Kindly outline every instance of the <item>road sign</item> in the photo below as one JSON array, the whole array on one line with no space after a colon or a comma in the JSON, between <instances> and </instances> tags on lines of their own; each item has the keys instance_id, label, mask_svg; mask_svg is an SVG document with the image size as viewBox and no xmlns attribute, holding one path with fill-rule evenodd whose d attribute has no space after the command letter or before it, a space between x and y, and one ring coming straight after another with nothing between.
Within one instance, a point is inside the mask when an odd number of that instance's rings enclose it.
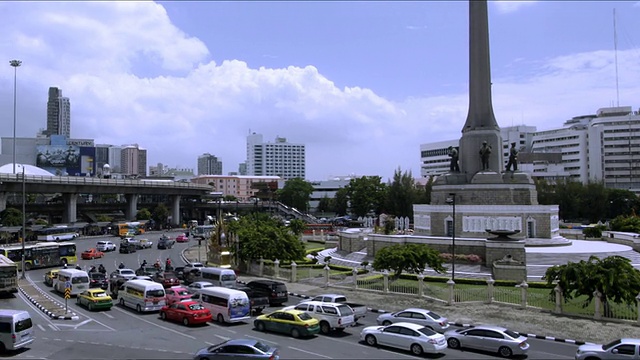
<instances>
[{"instance_id":1,"label":"road sign","mask_svg":"<svg viewBox=\"0 0 640 360\"><path fill-rule=\"evenodd\" d=\"M70 288L66 288L64 294L65 300L69 299L71 296L71 290Z\"/></svg>"},{"instance_id":2,"label":"road sign","mask_svg":"<svg viewBox=\"0 0 640 360\"><path fill-rule=\"evenodd\" d=\"M65 288L67 289L71 289L72 285L73 284L69 281L66 281L65 284Z\"/></svg>"}]
</instances>

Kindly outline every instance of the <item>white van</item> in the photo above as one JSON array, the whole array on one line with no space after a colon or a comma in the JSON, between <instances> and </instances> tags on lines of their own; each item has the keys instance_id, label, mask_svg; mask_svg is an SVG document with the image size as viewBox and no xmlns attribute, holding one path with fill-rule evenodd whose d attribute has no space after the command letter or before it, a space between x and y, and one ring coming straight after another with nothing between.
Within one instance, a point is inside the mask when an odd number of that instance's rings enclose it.
<instances>
[{"instance_id":1,"label":"white van","mask_svg":"<svg viewBox=\"0 0 640 360\"><path fill-rule=\"evenodd\" d=\"M236 283L236 275L234 271L230 269L221 268L215 267L204 267L199 269L200 273L199 279L203 281L210 282L215 286L222 287L233 287Z\"/></svg>"},{"instance_id":2,"label":"white van","mask_svg":"<svg viewBox=\"0 0 640 360\"><path fill-rule=\"evenodd\" d=\"M144 280L129 280L123 284L122 289L118 291L119 303L123 306L129 307L136 310L138 312L146 312L159 311L162 307L166 305L166 294L164 288L161 284L152 281Z\"/></svg>"},{"instance_id":3,"label":"white van","mask_svg":"<svg viewBox=\"0 0 640 360\"><path fill-rule=\"evenodd\" d=\"M208 287L201 290L192 298L197 301L204 307L210 310L214 319L221 323L227 322L230 323L241 322L250 320L250 302L246 293L242 291L230 289L222 287Z\"/></svg>"},{"instance_id":4,"label":"white van","mask_svg":"<svg viewBox=\"0 0 640 360\"><path fill-rule=\"evenodd\" d=\"M64 294L66 285L66 281L71 283L71 295L77 295L89 289L90 287L90 280L87 272L82 270L72 269L62 269L58 272L58 276L54 287L56 291Z\"/></svg>"},{"instance_id":5,"label":"white van","mask_svg":"<svg viewBox=\"0 0 640 360\"><path fill-rule=\"evenodd\" d=\"M0 352L17 350L30 344L34 341L34 334L32 321L29 312L22 310L8 310L2 309L0 312Z\"/></svg>"}]
</instances>

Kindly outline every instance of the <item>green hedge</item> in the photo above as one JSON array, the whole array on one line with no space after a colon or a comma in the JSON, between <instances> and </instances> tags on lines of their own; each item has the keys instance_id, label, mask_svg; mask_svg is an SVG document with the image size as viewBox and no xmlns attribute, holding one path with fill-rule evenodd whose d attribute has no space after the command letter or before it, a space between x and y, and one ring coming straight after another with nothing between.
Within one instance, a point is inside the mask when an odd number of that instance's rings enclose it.
<instances>
[{"instance_id":1,"label":"green hedge","mask_svg":"<svg viewBox=\"0 0 640 360\"><path fill-rule=\"evenodd\" d=\"M455 284L480 285L487 285L487 281L484 279L471 279L459 278L455 280ZM358 280L359 283L374 283L382 281L384 275L378 274L363 278ZM425 276L423 281L426 283L445 283L449 281L449 278L430 276ZM522 282L502 280L495 280L494 286L503 287L514 287ZM529 288L536 288L551 289L555 286L542 282L530 282L528 283ZM418 281L418 276L415 274L401 274L399 278L405 280ZM389 278L392 278L391 273Z\"/></svg>"},{"instance_id":2,"label":"green hedge","mask_svg":"<svg viewBox=\"0 0 640 360\"><path fill-rule=\"evenodd\" d=\"M307 243L313 243L324 244L327 242L324 240L317 240L313 239L309 239L305 241L309 242ZM324 248L323 249L324 251Z\"/></svg>"},{"instance_id":3,"label":"green hedge","mask_svg":"<svg viewBox=\"0 0 640 360\"><path fill-rule=\"evenodd\" d=\"M308 249L306 250L306 254L308 255L314 252L318 253L319 252L325 250L325 248L324 247L320 247L318 248L314 248Z\"/></svg>"}]
</instances>

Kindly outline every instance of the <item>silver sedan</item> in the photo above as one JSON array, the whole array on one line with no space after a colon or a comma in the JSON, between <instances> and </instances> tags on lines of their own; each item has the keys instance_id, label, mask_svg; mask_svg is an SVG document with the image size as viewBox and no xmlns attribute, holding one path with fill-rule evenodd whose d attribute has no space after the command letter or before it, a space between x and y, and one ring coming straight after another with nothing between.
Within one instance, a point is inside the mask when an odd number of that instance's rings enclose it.
<instances>
[{"instance_id":1,"label":"silver sedan","mask_svg":"<svg viewBox=\"0 0 640 360\"><path fill-rule=\"evenodd\" d=\"M503 327L487 325L480 325L470 328L446 331L445 334L449 348L453 349L466 348L493 352L497 352L501 357L510 357L513 355L526 355L530 345L527 342L527 338Z\"/></svg>"},{"instance_id":2,"label":"silver sedan","mask_svg":"<svg viewBox=\"0 0 640 360\"><path fill-rule=\"evenodd\" d=\"M371 346L382 345L411 351L415 355L420 355L424 353L441 353L447 346L446 340L443 335L423 326L417 324L400 322L387 326L372 326L364 328L361 332L360 336L360 340Z\"/></svg>"},{"instance_id":3,"label":"silver sedan","mask_svg":"<svg viewBox=\"0 0 640 360\"><path fill-rule=\"evenodd\" d=\"M639 347L640 345L640 339L622 338L603 345L597 344L586 344L579 346L575 358L576 360L597 359L607 360L630 359L640 359Z\"/></svg>"},{"instance_id":4,"label":"silver sedan","mask_svg":"<svg viewBox=\"0 0 640 360\"><path fill-rule=\"evenodd\" d=\"M392 313L388 313L378 316L377 321L378 325L388 325L399 322L408 322L424 326L441 333L446 331L449 328L448 319L441 316L429 310L416 308L409 308L404 310Z\"/></svg>"}]
</instances>

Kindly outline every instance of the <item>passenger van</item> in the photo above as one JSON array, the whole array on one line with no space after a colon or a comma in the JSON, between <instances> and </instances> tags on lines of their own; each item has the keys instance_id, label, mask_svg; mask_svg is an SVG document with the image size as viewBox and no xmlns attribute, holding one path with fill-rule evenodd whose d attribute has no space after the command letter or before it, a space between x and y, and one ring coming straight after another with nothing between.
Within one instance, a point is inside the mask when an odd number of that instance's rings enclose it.
<instances>
[{"instance_id":1,"label":"passenger van","mask_svg":"<svg viewBox=\"0 0 640 360\"><path fill-rule=\"evenodd\" d=\"M208 287L200 290L197 294L192 297L204 307L210 310L214 319L221 323L227 322L230 323L241 322L250 320L250 302L246 292L220 287Z\"/></svg>"},{"instance_id":2,"label":"passenger van","mask_svg":"<svg viewBox=\"0 0 640 360\"><path fill-rule=\"evenodd\" d=\"M4 310L0 310L0 352L17 350L30 344L34 341L34 334L32 321L29 312L22 310Z\"/></svg>"},{"instance_id":3,"label":"passenger van","mask_svg":"<svg viewBox=\"0 0 640 360\"><path fill-rule=\"evenodd\" d=\"M61 269L58 273L57 279L55 285L55 290L61 293L65 293L65 286L67 281L71 282L71 295L77 295L89 289L90 285L90 282L88 274L86 271L74 269Z\"/></svg>"},{"instance_id":4,"label":"passenger van","mask_svg":"<svg viewBox=\"0 0 640 360\"><path fill-rule=\"evenodd\" d=\"M215 267L204 267L199 269L200 273L199 280L204 281L211 282L214 286L230 288L236 284L236 275L234 271L230 269L221 268Z\"/></svg>"},{"instance_id":5,"label":"passenger van","mask_svg":"<svg viewBox=\"0 0 640 360\"><path fill-rule=\"evenodd\" d=\"M118 290L119 304L134 309L138 312L148 312L159 311L162 307L166 305L166 294L164 288L161 284L152 281L144 280L129 280L123 284L122 290Z\"/></svg>"}]
</instances>

